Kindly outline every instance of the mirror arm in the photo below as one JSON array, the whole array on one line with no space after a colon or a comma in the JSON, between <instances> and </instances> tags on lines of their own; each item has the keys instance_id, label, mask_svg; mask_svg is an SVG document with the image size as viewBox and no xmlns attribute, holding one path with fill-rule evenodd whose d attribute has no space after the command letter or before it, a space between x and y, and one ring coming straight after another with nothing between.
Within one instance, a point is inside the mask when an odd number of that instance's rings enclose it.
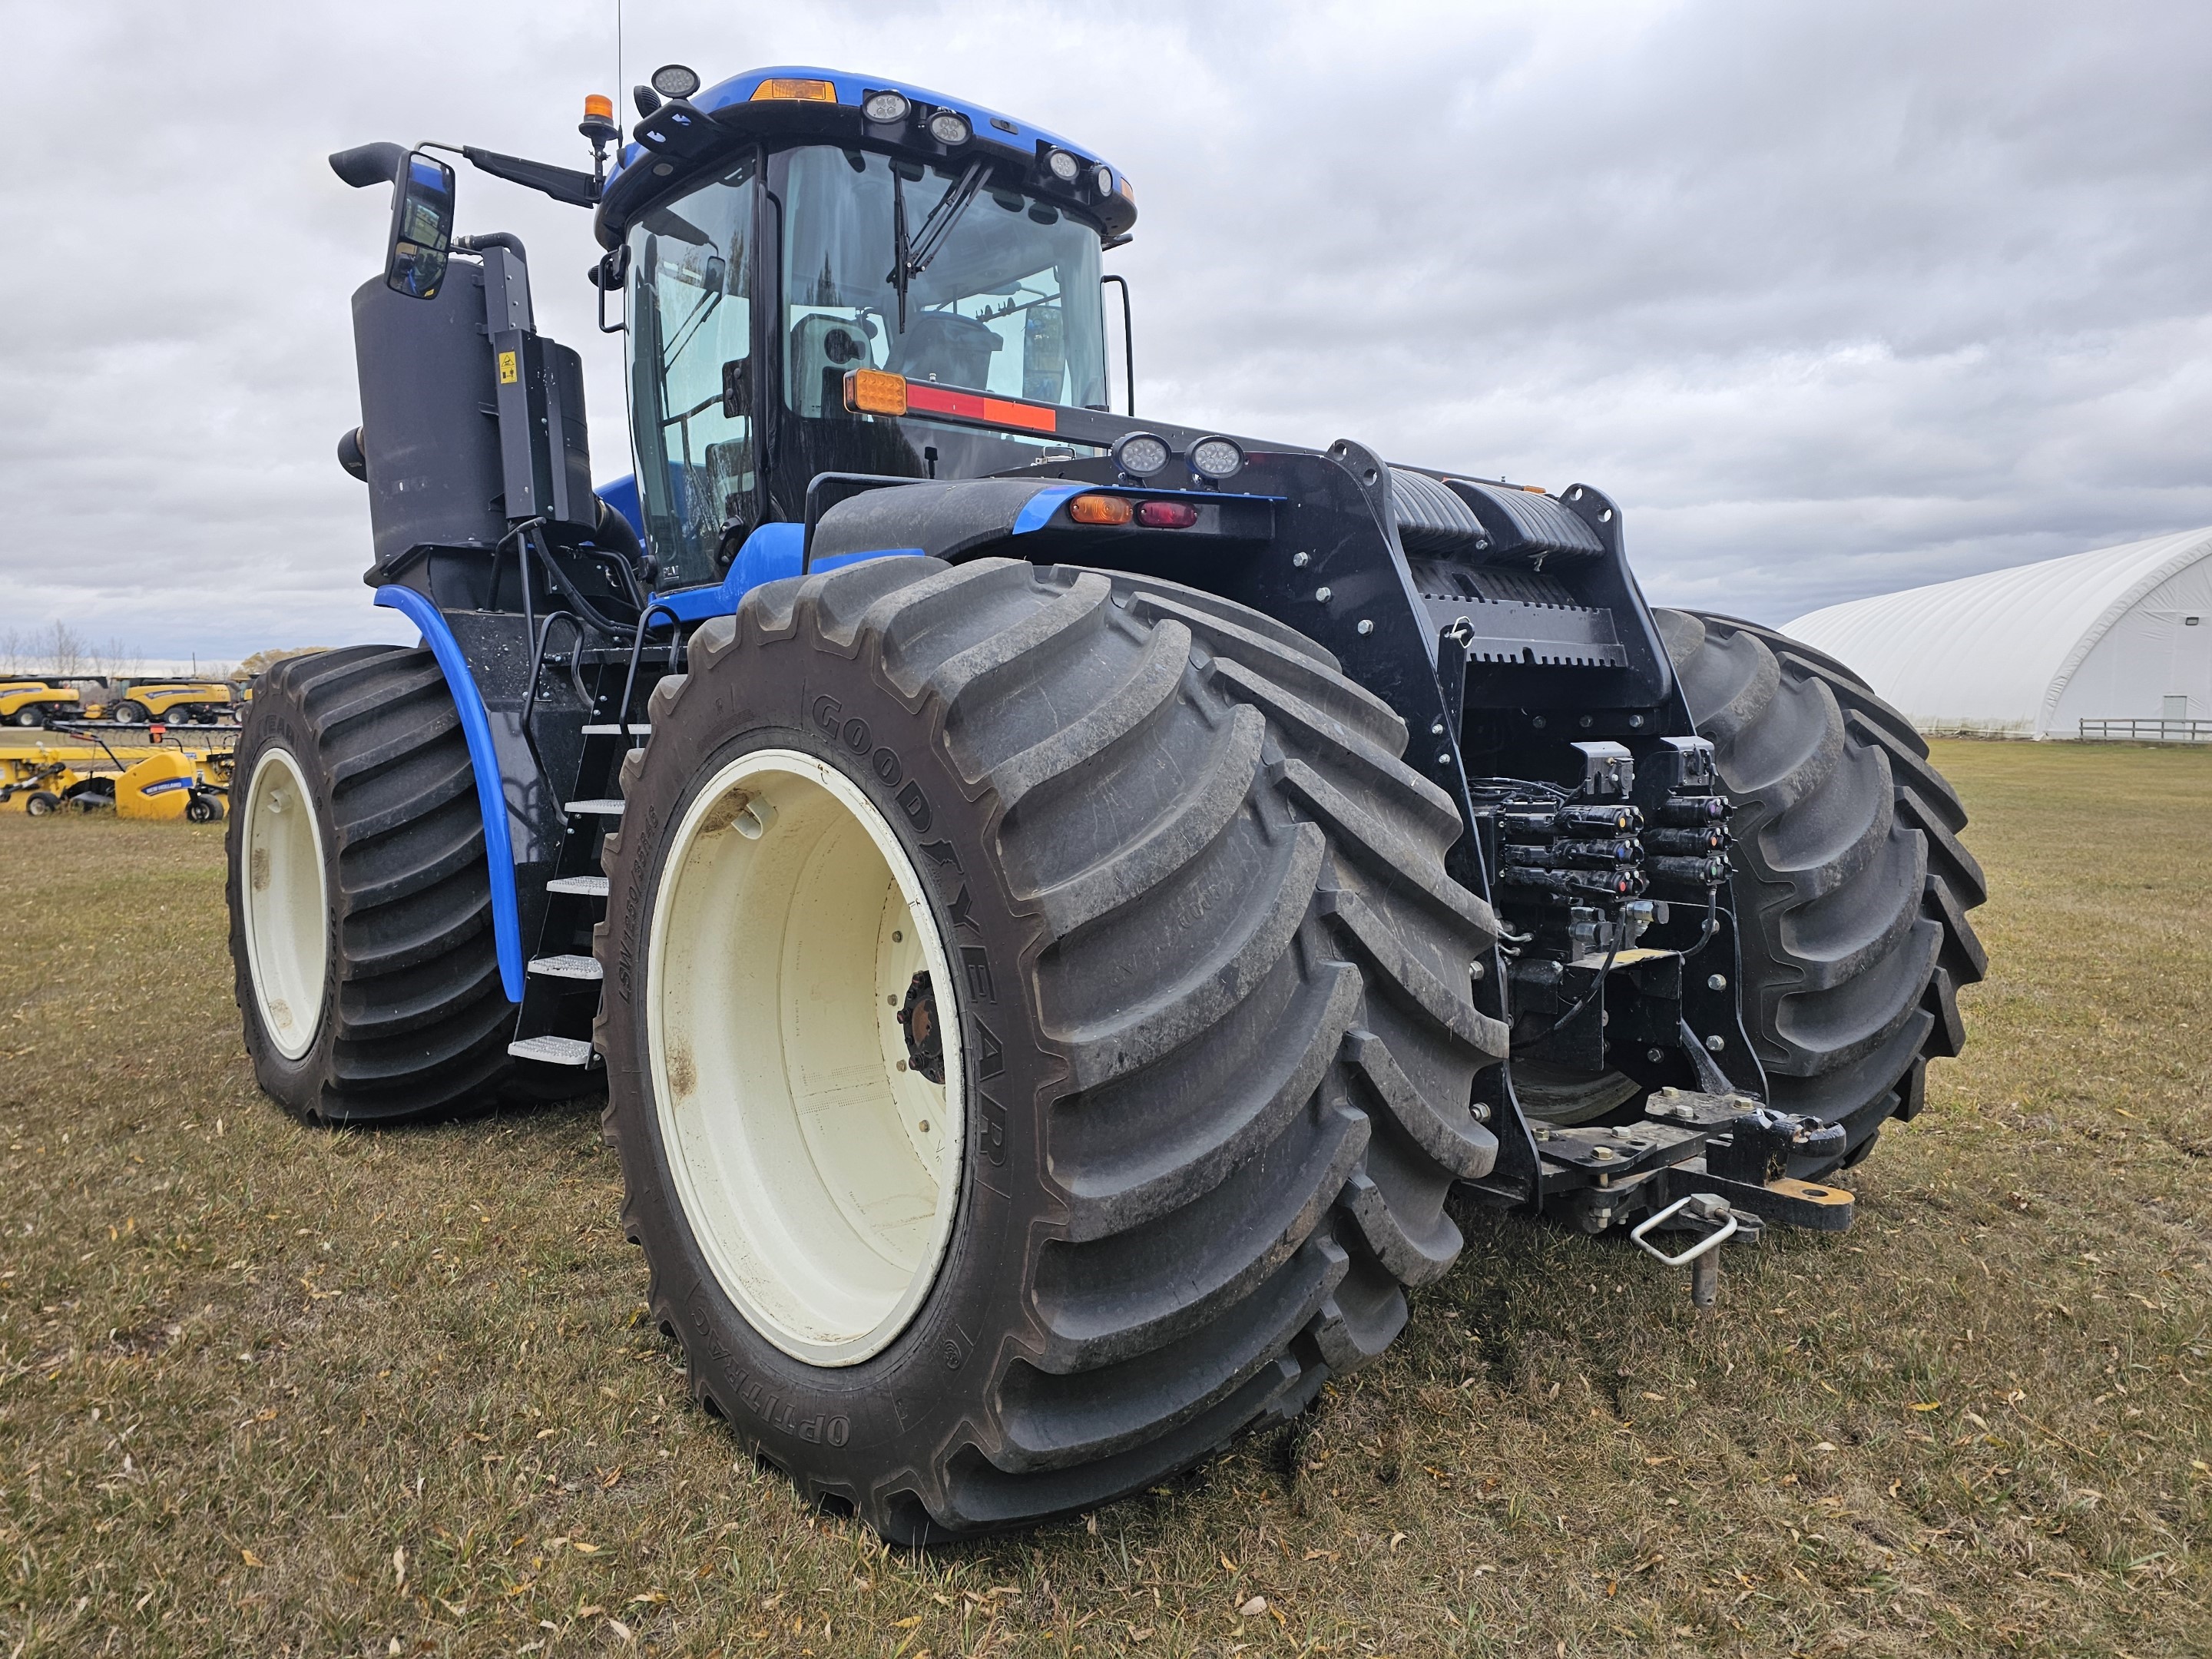
<instances>
[{"instance_id":1,"label":"mirror arm","mask_svg":"<svg viewBox=\"0 0 2212 1659\"><path fill-rule=\"evenodd\" d=\"M538 191L561 203L586 207L596 206L601 188L592 175L582 171L509 155L471 146L460 146L459 152L479 170Z\"/></svg>"}]
</instances>

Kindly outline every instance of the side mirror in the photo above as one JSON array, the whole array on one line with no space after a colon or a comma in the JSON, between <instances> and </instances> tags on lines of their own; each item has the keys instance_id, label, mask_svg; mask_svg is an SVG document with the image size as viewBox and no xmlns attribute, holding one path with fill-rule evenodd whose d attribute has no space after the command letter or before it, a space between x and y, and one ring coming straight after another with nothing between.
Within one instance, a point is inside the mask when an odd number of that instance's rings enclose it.
<instances>
[{"instance_id":1,"label":"side mirror","mask_svg":"<svg viewBox=\"0 0 2212 1659\"><path fill-rule=\"evenodd\" d=\"M450 252L455 204L454 173L449 166L418 150L407 155L394 179L394 195L386 276L387 287L412 298L433 299L441 287Z\"/></svg>"}]
</instances>

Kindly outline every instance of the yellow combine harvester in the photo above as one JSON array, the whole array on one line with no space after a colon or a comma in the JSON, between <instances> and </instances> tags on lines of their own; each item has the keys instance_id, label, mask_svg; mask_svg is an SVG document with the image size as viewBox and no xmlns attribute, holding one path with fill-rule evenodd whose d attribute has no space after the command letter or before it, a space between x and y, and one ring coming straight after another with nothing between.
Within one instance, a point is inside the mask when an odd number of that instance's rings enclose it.
<instances>
[{"instance_id":1,"label":"yellow combine harvester","mask_svg":"<svg viewBox=\"0 0 2212 1659\"><path fill-rule=\"evenodd\" d=\"M0 723L25 727L39 727L55 719L75 716L83 712L79 695L72 690L58 687L43 680L27 678L0 678Z\"/></svg>"},{"instance_id":2,"label":"yellow combine harvester","mask_svg":"<svg viewBox=\"0 0 2212 1659\"><path fill-rule=\"evenodd\" d=\"M212 724L220 719L236 719L233 686L225 682L152 681L129 684L120 690L109 708L109 718L124 724Z\"/></svg>"}]
</instances>

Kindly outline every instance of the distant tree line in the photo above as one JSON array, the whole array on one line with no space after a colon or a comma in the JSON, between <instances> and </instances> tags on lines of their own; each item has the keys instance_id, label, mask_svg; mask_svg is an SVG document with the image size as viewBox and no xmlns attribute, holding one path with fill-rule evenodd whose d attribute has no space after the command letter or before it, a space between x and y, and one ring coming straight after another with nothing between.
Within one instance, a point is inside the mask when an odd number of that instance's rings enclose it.
<instances>
[{"instance_id":1,"label":"distant tree line","mask_svg":"<svg viewBox=\"0 0 2212 1659\"><path fill-rule=\"evenodd\" d=\"M0 671L11 675L58 678L93 677L106 678L137 673L141 659L127 651L119 639L110 639L104 646L97 645L64 622L57 619L42 628L0 629Z\"/></svg>"},{"instance_id":2,"label":"distant tree line","mask_svg":"<svg viewBox=\"0 0 2212 1659\"><path fill-rule=\"evenodd\" d=\"M116 679L144 676L149 672L144 657L126 649L118 638L99 646L58 619L40 628L0 628L0 675L20 678ZM266 648L252 653L234 667L213 659L200 665L198 678L248 679L285 658L316 653L327 647Z\"/></svg>"}]
</instances>

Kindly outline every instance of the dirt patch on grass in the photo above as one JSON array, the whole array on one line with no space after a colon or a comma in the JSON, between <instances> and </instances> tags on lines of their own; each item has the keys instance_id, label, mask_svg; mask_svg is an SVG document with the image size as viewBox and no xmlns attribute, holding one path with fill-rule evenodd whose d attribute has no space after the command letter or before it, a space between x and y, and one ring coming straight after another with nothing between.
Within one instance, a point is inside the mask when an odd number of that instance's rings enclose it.
<instances>
[{"instance_id":1,"label":"dirt patch on grass","mask_svg":"<svg viewBox=\"0 0 2212 1659\"><path fill-rule=\"evenodd\" d=\"M2195 1654L2212 1648L2203 1549L2212 1514L2206 1148L2212 1147L2206 839L2212 755L1957 743L1939 751L1976 817L1968 839L1990 870L1990 981L1967 994L1968 1054L1932 1070L1926 1114L1891 1129L1857 1181L1860 1225L1841 1240L1785 1239L1733 1256L1718 1315L1695 1317L1680 1280L1616 1244L1470 1214L1463 1265L1421 1296L1407 1339L1289 1431L1246 1437L1206 1472L1077 1522L922 1559L887 1552L852 1524L810 1513L686 1400L678 1354L644 1322L642 1263L617 1231L617 1170L596 1136L596 1103L380 1135L305 1131L256 1093L238 1036L222 940L220 828L0 818L0 1654L583 1652L921 1654Z\"/></svg>"}]
</instances>

